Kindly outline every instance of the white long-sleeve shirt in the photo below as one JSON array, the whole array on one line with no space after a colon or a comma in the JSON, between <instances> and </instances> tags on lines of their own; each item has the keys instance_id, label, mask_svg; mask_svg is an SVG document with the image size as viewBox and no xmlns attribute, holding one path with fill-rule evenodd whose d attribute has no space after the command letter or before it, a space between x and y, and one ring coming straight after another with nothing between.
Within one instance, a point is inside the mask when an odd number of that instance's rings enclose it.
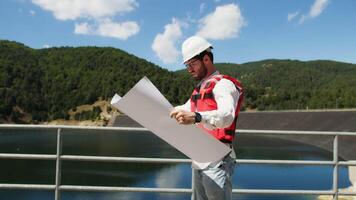
<instances>
[{"instance_id":1,"label":"white long-sleeve shirt","mask_svg":"<svg viewBox=\"0 0 356 200\"><path fill-rule=\"evenodd\" d=\"M202 122L205 128L211 129L220 128L225 128L230 126L234 120L235 116L235 111L240 95L233 82L224 78L217 82L213 90L213 94L216 102L217 102L217 110L207 111L199 111L202 117ZM191 103L189 99L186 103L180 106L174 107L177 109L181 109L187 111L191 111ZM211 76L218 74L220 72L214 72Z\"/></svg>"}]
</instances>

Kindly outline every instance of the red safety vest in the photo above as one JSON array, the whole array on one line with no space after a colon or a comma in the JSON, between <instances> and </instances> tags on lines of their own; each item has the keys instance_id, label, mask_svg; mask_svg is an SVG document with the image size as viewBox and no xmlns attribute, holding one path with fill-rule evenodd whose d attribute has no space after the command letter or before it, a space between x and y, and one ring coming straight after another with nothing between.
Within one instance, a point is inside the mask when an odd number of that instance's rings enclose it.
<instances>
[{"instance_id":1,"label":"red safety vest","mask_svg":"<svg viewBox=\"0 0 356 200\"><path fill-rule=\"evenodd\" d=\"M213 94L213 90L217 82L224 78L229 80L233 82L240 95L235 111L235 117L233 123L229 127L225 128L219 128L212 130L205 128L201 122L199 125L201 128L209 133L219 140L225 143L231 143L234 138L236 126L236 123L242 102L243 98L243 89L241 83L236 79L226 75L213 75L206 80L202 83L200 88L195 88L192 94L190 99L191 105L191 112L198 112L216 110L217 108L217 104Z\"/></svg>"}]
</instances>

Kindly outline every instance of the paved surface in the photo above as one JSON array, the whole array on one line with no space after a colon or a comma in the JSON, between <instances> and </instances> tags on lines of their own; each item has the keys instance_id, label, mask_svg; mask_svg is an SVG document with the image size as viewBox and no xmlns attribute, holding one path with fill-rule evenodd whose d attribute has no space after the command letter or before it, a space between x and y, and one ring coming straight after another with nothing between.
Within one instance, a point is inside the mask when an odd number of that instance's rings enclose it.
<instances>
[{"instance_id":1,"label":"paved surface","mask_svg":"<svg viewBox=\"0 0 356 200\"><path fill-rule=\"evenodd\" d=\"M238 122L238 128L241 129L270 130L286 130L309 131L335 131L356 132L356 111L330 111L326 112L321 111L317 112L247 112L241 113ZM272 135L275 137L304 143L319 147L328 151L332 152L333 146L333 137L325 136L305 136L307 135L299 136L294 136ZM339 156L345 160L356 160L356 136L353 137L349 136L341 136L339 139Z\"/></svg>"},{"instance_id":2,"label":"paved surface","mask_svg":"<svg viewBox=\"0 0 356 200\"><path fill-rule=\"evenodd\" d=\"M356 111L336 111L324 112L320 111L318 112L244 112L239 116L238 125L239 129L272 130L287 130L310 131L347 131L356 132Z\"/></svg>"},{"instance_id":3,"label":"paved surface","mask_svg":"<svg viewBox=\"0 0 356 200\"><path fill-rule=\"evenodd\" d=\"M242 112L239 117L238 124L238 129L267 130L285 130L308 131L337 131L356 132L356 111L329 111L327 112L319 111L317 112ZM328 136L293 136L273 135L273 137L295 141L317 146L328 151L332 151L333 145L333 138ZM339 154L342 159L347 160L356 160L356 137L347 136L339 137ZM141 127L137 122L126 116L118 116L114 122L114 126L133 127Z\"/></svg>"}]
</instances>

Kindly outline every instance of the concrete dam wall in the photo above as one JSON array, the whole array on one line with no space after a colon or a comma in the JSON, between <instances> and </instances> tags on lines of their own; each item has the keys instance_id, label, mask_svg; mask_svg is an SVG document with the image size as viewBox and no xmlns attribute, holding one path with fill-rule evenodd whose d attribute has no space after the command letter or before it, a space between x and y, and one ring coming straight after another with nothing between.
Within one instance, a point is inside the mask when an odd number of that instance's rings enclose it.
<instances>
[{"instance_id":1,"label":"concrete dam wall","mask_svg":"<svg viewBox=\"0 0 356 200\"><path fill-rule=\"evenodd\" d=\"M291 111L269 112L241 112L238 120L237 129L264 130L283 130L306 131L331 131L352 132L356 132L356 111L352 110L353 111ZM317 136L319 137L304 135L294 135L290 136L282 135L270 135L267 137L273 137L308 144L319 147L328 151L332 151L333 147L333 137L327 136ZM356 137L348 136L339 136L339 154L342 159L347 160L356 160ZM142 127L142 126L127 116L123 115L116 118L113 124L114 126L131 127Z\"/></svg>"}]
</instances>

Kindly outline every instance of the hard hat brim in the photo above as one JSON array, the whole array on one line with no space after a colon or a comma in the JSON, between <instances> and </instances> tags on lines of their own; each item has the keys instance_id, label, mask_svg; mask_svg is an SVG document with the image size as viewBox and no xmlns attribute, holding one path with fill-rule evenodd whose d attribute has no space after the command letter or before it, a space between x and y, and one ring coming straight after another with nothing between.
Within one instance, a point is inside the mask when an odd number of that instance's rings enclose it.
<instances>
[{"instance_id":1,"label":"hard hat brim","mask_svg":"<svg viewBox=\"0 0 356 200\"><path fill-rule=\"evenodd\" d=\"M210 45L209 47L205 48L202 49L204 50L201 50L198 54L190 56L190 57L184 59L182 63L183 64L184 64L188 61L201 53L205 51L212 52L211 49L213 49L213 46Z\"/></svg>"}]
</instances>

